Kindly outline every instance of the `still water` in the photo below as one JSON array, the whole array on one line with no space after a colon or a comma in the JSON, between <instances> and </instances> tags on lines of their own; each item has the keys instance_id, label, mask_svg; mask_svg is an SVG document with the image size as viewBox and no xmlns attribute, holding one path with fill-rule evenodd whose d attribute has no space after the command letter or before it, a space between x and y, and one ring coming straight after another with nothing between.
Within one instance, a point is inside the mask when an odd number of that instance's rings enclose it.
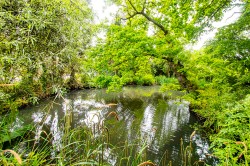
<instances>
[{"instance_id":1,"label":"still water","mask_svg":"<svg viewBox=\"0 0 250 166\"><path fill-rule=\"evenodd\" d=\"M162 93L159 91L159 87L125 87L121 92L113 93L106 93L105 89L93 90L88 90L74 91L65 95L63 98L51 99L41 102L38 106L29 107L21 111L19 118L20 125L27 124L34 124L35 128L35 138L37 141L44 130L52 135L52 145L56 147L60 150L63 134L63 126L62 121L70 110L71 116L71 128L82 126L88 127L97 138L100 133L99 127L105 125L109 132L109 142L114 146L124 146L124 144L133 144L133 149L134 153L138 153L142 148L146 148L145 159L160 165L167 165L170 163L175 166L183 165L183 153L191 143L192 149L192 155L191 160L192 164L199 161L203 164L203 161L211 165L216 165L216 160L209 157L208 142L198 131L190 138L194 130L192 127L197 121L196 117L189 112L189 103L178 98L182 95L180 92ZM118 165L119 161L115 151L107 151L104 158L112 165ZM138 140L143 143L134 143Z\"/></svg>"}]
</instances>

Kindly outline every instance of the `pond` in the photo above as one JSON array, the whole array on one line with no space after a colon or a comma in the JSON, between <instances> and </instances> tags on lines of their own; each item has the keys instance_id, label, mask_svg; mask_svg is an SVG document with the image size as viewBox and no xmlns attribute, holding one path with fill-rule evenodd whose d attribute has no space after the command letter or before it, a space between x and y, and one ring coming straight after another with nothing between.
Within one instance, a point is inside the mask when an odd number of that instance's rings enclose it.
<instances>
[{"instance_id":1,"label":"pond","mask_svg":"<svg viewBox=\"0 0 250 166\"><path fill-rule=\"evenodd\" d=\"M126 165L119 155L123 152L126 145L132 145L127 150L128 155L134 155L139 153L144 149L142 156L145 161L149 160L158 165L166 165L170 164L175 166L187 164L189 160L192 164L197 163L216 165L217 161L209 155L209 143L207 139L203 137L201 133L195 132L192 127L197 121L196 117L189 112L189 103L180 99L182 92L161 93L158 86L146 87L140 87L125 87L121 92L111 93L106 93L105 89L83 90L71 92L63 96L63 98L50 99L43 101L38 105L26 108L20 111L16 125L19 126L26 124L34 124L35 128L34 138L37 142L43 132L50 133L53 149L60 150L63 139L64 132L68 125L70 129L79 127L88 128L96 139L104 132L108 132L108 139L103 141L112 145L103 150L104 155L103 159L111 165ZM65 121L65 117L70 117L68 121ZM111 147L124 147L122 148L113 148ZM51 151L52 155L56 152Z\"/></svg>"}]
</instances>

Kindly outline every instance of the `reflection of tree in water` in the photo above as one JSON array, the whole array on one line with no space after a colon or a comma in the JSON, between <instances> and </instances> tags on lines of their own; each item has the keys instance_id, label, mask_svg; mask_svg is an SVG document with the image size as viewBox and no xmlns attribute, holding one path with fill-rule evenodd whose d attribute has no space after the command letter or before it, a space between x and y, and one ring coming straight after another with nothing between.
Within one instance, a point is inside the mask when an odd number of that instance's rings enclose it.
<instances>
[{"instance_id":1,"label":"reflection of tree in water","mask_svg":"<svg viewBox=\"0 0 250 166\"><path fill-rule=\"evenodd\" d=\"M158 103L162 106L157 108L162 110L157 110L163 114L156 114L155 121L154 126L157 130L156 131L155 138L150 147L151 153L151 157L158 161L159 157L159 155L163 155L166 150L167 152L165 153L169 156L176 158L174 155L179 154L180 144L180 138L176 139L175 137L181 130L182 132L182 127L188 124L189 122L189 117L190 117L188 109L188 104L175 102L174 100L169 100L166 105ZM161 100L159 100L159 102L164 102ZM185 132L181 133L185 135Z\"/></svg>"},{"instance_id":2,"label":"reflection of tree in water","mask_svg":"<svg viewBox=\"0 0 250 166\"><path fill-rule=\"evenodd\" d=\"M74 92L64 97L64 99L57 99L51 110L49 111L38 107L31 110L23 111L27 113L25 116L32 114L33 120L37 127L37 135L42 129L46 128L46 132L51 133L53 138L54 144L59 147L63 134L62 130L65 129L65 117L69 117L68 122L71 122L68 124L69 128L83 126L87 126L92 129L92 132L96 132L98 128L94 129L93 126L97 127L105 123L109 130L110 136L110 142L115 146L124 146L124 142L132 143L141 139L149 144L147 155L147 158L153 161L158 162L166 150L167 152L167 158L172 160L173 165L180 165L180 139L183 138L184 142L188 142L190 135L193 130L187 125L194 123L195 119L189 114L188 105L185 101L175 100L166 100L163 94L159 93L157 88L152 89L148 88L126 88L123 92L107 94L104 89L98 90L90 90ZM107 150L105 155L115 158L119 151ZM119 115L119 122L112 117L107 117L108 114L113 111ZM204 145L204 140L199 139L194 146L195 149L197 144ZM203 155L205 154L198 148L199 154L195 157L199 160L199 155ZM139 149L141 145L140 143L138 148L134 148L134 150ZM41 117L45 123L41 123ZM107 104L112 103L111 106Z\"/></svg>"}]
</instances>

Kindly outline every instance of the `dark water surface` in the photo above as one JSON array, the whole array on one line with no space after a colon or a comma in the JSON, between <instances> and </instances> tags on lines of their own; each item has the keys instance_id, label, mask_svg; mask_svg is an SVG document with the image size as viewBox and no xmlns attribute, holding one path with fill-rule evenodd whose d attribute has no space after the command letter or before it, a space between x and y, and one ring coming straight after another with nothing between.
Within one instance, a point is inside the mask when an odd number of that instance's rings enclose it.
<instances>
[{"instance_id":1,"label":"dark water surface","mask_svg":"<svg viewBox=\"0 0 250 166\"><path fill-rule=\"evenodd\" d=\"M110 143L117 146L124 146L125 142L127 144L135 142L135 140L139 140L147 146L146 160L150 160L158 165L166 165L171 162L173 166L183 165L182 159L184 155L181 152L181 144L184 153L186 147L190 146L190 137L194 130L191 126L195 124L198 120L189 111L188 102L178 99L181 94L180 92L173 92L171 97L165 93L159 92L159 87L125 87L122 92L116 93L106 93L104 89L98 90L88 90L74 91L64 96L64 98L47 100L42 102L38 106L29 107L21 111L17 125L32 123L36 128L35 138L38 139L45 126L47 131L52 133L52 138L53 145L59 148L63 134L61 127L61 121L66 115L68 110L71 110L72 116L72 122L71 127L88 126L98 136L97 126L101 125L105 122L110 134ZM210 143L197 132L191 139L192 153L192 164L199 161L204 161L208 164L212 165L216 165L216 161L212 158L207 157L209 144ZM117 157L115 152L106 151L106 159L113 165L118 165ZM138 144L138 146L133 149L138 152L142 148L142 144ZM114 116L116 111L119 121L115 120ZM53 101L54 104L48 105Z\"/></svg>"}]
</instances>

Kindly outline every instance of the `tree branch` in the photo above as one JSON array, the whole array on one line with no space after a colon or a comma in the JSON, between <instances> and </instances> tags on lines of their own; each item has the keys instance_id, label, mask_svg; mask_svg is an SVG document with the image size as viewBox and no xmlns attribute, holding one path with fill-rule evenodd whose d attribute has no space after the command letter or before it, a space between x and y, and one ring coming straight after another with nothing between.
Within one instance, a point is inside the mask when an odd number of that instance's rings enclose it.
<instances>
[{"instance_id":1,"label":"tree branch","mask_svg":"<svg viewBox=\"0 0 250 166\"><path fill-rule=\"evenodd\" d=\"M146 2L148 1L145 0L143 6L143 7L141 11L142 12L146 11L145 10Z\"/></svg>"},{"instance_id":2,"label":"tree branch","mask_svg":"<svg viewBox=\"0 0 250 166\"><path fill-rule=\"evenodd\" d=\"M129 15L129 17L125 18L120 18L123 20L128 20L132 18L137 15L139 14L137 13L135 13L131 15L128 13Z\"/></svg>"},{"instance_id":3,"label":"tree branch","mask_svg":"<svg viewBox=\"0 0 250 166\"><path fill-rule=\"evenodd\" d=\"M227 3L223 3L222 5L217 8L217 10L216 10L211 14L210 18L212 18L223 8L227 5Z\"/></svg>"},{"instance_id":4,"label":"tree branch","mask_svg":"<svg viewBox=\"0 0 250 166\"><path fill-rule=\"evenodd\" d=\"M168 34L168 30L165 29L162 24L158 23L158 22L147 15L147 14L143 12L139 13L144 16L147 20L151 22L159 28L164 32L164 35L167 35Z\"/></svg>"},{"instance_id":5,"label":"tree branch","mask_svg":"<svg viewBox=\"0 0 250 166\"><path fill-rule=\"evenodd\" d=\"M226 19L226 21L231 18L236 14L242 14L244 12L234 12L231 16Z\"/></svg>"},{"instance_id":6,"label":"tree branch","mask_svg":"<svg viewBox=\"0 0 250 166\"><path fill-rule=\"evenodd\" d=\"M135 7L130 0L128 0L129 3L135 11L137 13L139 13Z\"/></svg>"},{"instance_id":7,"label":"tree branch","mask_svg":"<svg viewBox=\"0 0 250 166\"><path fill-rule=\"evenodd\" d=\"M145 13L146 3L147 1L145 0L143 6L142 10L139 12L136 8L131 1L132 0L128 0L129 3L135 12L135 14L134 12L131 16L128 11L129 17L125 18L127 19L121 18L121 19L125 20L130 19L137 15L141 15L145 17L147 20L151 22L159 28L164 32L164 35L167 35L169 33L167 29L165 29L165 27L161 24L159 23L151 17Z\"/></svg>"}]
</instances>

